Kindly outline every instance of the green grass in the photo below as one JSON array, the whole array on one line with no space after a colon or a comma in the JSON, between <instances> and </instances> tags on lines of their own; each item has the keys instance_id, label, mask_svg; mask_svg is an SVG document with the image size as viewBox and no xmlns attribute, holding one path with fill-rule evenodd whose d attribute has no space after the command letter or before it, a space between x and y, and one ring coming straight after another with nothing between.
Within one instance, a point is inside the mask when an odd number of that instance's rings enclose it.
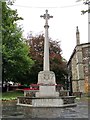
<instances>
[{"instance_id":1,"label":"green grass","mask_svg":"<svg viewBox=\"0 0 90 120\"><path fill-rule=\"evenodd\" d=\"M79 97L76 98L76 102L81 101L86 102L90 102L90 96L82 96L81 98Z\"/></svg>"},{"instance_id":2,"label":"green grass","mask_svg":"<svg viewBox=\"0 0 90 120\"><path fill-rule=\"evenodd\" d=\"M10 92L6 92L2 93L2 100L8 100L17 99L18 96L24 96L24 93L21 91L8 91Z\"/></svg>"}]
</instances>

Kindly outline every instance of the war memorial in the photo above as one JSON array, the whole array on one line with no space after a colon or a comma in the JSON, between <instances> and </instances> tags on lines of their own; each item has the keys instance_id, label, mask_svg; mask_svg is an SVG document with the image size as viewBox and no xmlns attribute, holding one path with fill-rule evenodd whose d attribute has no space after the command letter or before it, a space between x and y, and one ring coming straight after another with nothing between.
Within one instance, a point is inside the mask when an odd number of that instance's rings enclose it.
<instances>
[{"instance_id":1,"label":"war memorial","mask_svg":"<svg viewBox=\"0 0 90 120\"><path fill-rule=\"evenodd\" d=\"M43 71L40 71L38 74L38 83L37 83L39 86L39 90L35 92L35 96L28 96L25 93L24 97L18 97L17 100L17 105L25 106L36 107L61 107L76 106L77 104L75 102L75 98L77 97L73 96L69 96L69 94L65 95L66 96L60 96L60 91L56 91L56 84L55 73L52 71L50 71L49 54L49 44L48 29L49 29L48 20L51 18L53 18L53 16L51 16L48 14L48 10L47 9L45 14L40 16L41 17L45 19L45 26L44 24L45 32L44 48L44 56L43 67ZM68 93L68 91L66 92Z\"/></svg>"}]
</instances>

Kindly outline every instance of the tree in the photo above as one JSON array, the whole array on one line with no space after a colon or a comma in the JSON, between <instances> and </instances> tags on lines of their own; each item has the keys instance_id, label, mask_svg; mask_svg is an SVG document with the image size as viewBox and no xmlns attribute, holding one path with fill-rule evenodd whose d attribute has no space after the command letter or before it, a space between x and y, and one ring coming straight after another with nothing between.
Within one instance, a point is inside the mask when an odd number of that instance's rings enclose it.
<instances>
[{"instance_id":1,"label":"tree","mask_svg":"<svg viewBox=\"0 0 90 120\"><path fill-rule=\"evenodd\" d=\"M65 59L61 56L61 49L59 43L59 42L51 40L50 41L50 62L51 70L55 72L56 78L56 82L58 83L65 84L67 77L67 63Z\"/></svg>"},{"instance_id":2,"label":"tree","mask_svg":"<svg viewBox=\"0 0 90 120\"><path fill-rule=\"evenodd\" d=\"M90 5L90 0L77 0L77 2L84 1L83 4L88 5ZM88 10L84 10L80 11L82 12L82 14L88 13L86 12L90 13L90 8Z\"/></svg>"},{"instance_id":3,"label":"tree","mask_svg":"<svg viewBox=\"0 0 90 120\"><path fill-rule=\"evenodd\" d=\"M10 81L24 83L27 77L28 72L29 72L31 67L33 63L32 59L30 58L28 54L29 54L29 47L26 45L22 36L22 32L23 32L21 27L19 26L18 28L17 23L18 20L23 20L22 18L18 16L17 10L13 10L9 7L8 6L6 3L7 2L2 2L2 41L3 39L2 46L2 63L3 67L2 74L2 78L3 82L6 81L6 82Z\"/></svg>"},{"instance_id":4,"label":"tree","mask_svg":"<svg viewBox=\"0 0 90 120\"><path fill-rule=\"evenodd\" d=\"M43 34L35 37L33 37L27 40L28 45L29 43L30 49L30 54L31 58L35 61L35 63L32 67L31 71L30 78L32 78L32 82L35 83L37 83L38 73L39 72L43 70L43 63L44 47L44 36ZM67 75L67 72L66 61L61 55L61 49L59 43L60 42L54 41L51 39L50 40L50 65L51 71L54 71L56 76L56 82L58 83L65 84L66 79Z\"/></svg>"}]
</instances>

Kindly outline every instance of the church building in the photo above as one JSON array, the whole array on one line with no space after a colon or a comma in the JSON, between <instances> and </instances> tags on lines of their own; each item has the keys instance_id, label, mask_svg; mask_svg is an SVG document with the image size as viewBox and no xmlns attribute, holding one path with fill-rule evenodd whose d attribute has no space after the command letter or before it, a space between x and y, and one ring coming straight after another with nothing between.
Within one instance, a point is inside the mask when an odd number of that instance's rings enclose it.
<instances>
[{"instance_id":1,"label":"church building","mask_svg":"<svg viewBox=\"0 0 90 120\"><path fill-rule=\"evenodd\" d=\"M73 51L67 64L68 70L69 71L68 74L68 88L71 92L75 93L73 92L77 92L88 93L88 92L90 89L90 82L89 84L90 76L90 42L86 43L80 44L80 35L78 27L76 29L76 45Z\"/></svg>"}]
</instances>

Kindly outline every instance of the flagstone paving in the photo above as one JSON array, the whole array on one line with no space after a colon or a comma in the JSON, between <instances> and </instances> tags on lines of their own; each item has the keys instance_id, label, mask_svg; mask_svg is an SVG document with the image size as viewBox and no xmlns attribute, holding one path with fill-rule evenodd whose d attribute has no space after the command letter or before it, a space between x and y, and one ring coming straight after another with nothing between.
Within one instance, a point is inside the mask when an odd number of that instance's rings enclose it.
<instances>
[{"instance_id":1,"label":"flagstone paving","mask_svg":"<svg viewBox=\"0 0 90 120\"><path fill-rule=\"evenodd\" d=\"M88 100L84 99L78 99L77 101L76 99L77 105L76 107L58 108L33 108L21 106L17 106L16 103L16 101L10 102L9 101L7 102L4 101L2 105L3 105L2 108L2 117L5 118L9 118L11 120L10 118L12 118L12 120L15 118L17 120L17 118L23 118L27 119L30 118L28 119L33 118L56 118L57 120L61 118L72 118L72 120L76 118L88 118Z\"/></svg>"}]
</instances>

